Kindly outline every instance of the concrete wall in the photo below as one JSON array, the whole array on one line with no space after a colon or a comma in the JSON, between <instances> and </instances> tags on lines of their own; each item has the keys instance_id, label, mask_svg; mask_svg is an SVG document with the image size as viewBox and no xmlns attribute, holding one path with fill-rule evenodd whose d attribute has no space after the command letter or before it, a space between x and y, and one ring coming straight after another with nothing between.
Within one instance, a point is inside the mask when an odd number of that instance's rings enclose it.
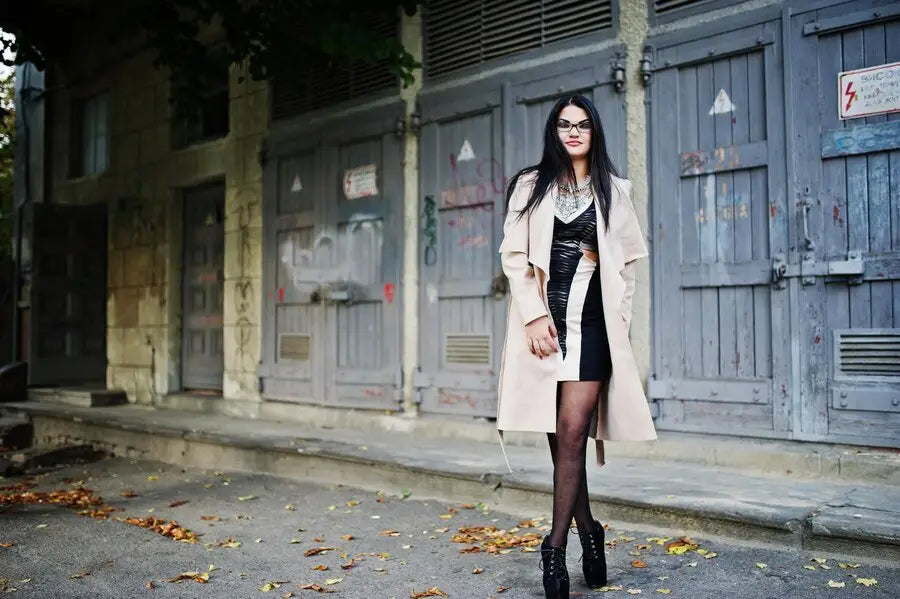
<instances>
[{"instance_id":1,"label":"concrete wall","mask_svg":"<svg viewBox=\"0 0 900 599\"><path fill-rule=\"evenodd\" d=\"M180 390L182 195L185 188L215 180L225 181L225 291L224 300L225 356L224 394L229 397L257 400L255 369L259 354L260 305L259 295L261 226L259 204L261 192L260 142L267 123L267 85L244 78L239 67L233 67L230 76L230 130L227 137L171 151L168 73L153 67L151 56L143 52L113 64L101 77L85 77L86 84L57 81L48 98L52 116L50 128L51 170L49 185L51 202L63 204L107 203L109 209L107 337L107 386L126 390L130 401L150 405L156 395ZM110 98L110 162L108 170L100 175L69 178L70 107L74 98L107 90ZM65 79L77 80L70 71Z\"/></svg>"}]
</instances>

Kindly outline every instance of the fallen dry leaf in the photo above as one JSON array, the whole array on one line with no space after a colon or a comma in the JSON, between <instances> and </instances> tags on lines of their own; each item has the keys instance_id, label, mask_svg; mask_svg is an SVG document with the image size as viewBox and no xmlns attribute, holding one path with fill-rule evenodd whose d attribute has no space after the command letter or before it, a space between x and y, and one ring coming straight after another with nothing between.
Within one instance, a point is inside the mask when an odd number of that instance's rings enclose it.
<instances>
[{"instance_id":1,"label":"fallen dry leaf","mask_svg":"<svg viewBox=\"0 0 900 599\"><path fill-rule=\"evenodd\" d=\"M382 536L394 536L392 537L400 536L399 532L395 530L383 530L378 533Z\"/></svg>"},{"instance_id":2,"label":"fallen dry leaf","mask_svg":"<svg viewBox=\"0 0 900 599\"><path fill-rule=\"evenodd\" d=\"M499 586L498 586L496 590L497 593L502 593L509 589L511 587Z\"/></svg>"},{"instance_id":3,"label":"fallen dry leaf","mask_svg":"<svg viewBox=\"0 0 900 599\"><path fill-rule=\"evenodd\" d=\"M85 571L80 573L70 575L69 578L71 580L75 580L83 578L90 575L92 573L89 571Z\"/></svg>"},{"instance_id":4,"label":"fallen dry leaf","mask_svg":"<svg viewBox=\"0 0 900 599\"><path fill-rule=\"evenodd\" d=\"M350 541L354 539L355 537L351 534L344 534L346 535L341 535L341 539L346 541Z\"/></svg>"},{"instance_id":5,"label":"fallen dry leaf","mask_svg":"<svg viewBox=\"0 0 900 599\"><path fill-rule=\"evenodd\" d=\"M764 569L768 568L767 564L763 563L756 563L756 567L760 569Z\"/></svg>"},{"instance_id":6,"label":"fallen dry leaf","mask_svg":"<svg viewBox=\"0 0 900 599\"><path fill-rule=\"evenodd\" d=\"M173 578L166 581L172 583L179 583L185 580L193 580L199 583L207 583L209 580L209 573L207 572L202 573L194 571L190 571L188 572L184 572Z\"/></svg>"},{"instance_id":7,"label":"fallen dry leaf","mask_svg":"<svg viewBox=\"0 0 900 599\"><path fill-rule=\"evenodd\" d=\"M284 506L285 510L292 511L296 511L296 507L295 506L291 504L288 504Z\"/></svg>"},{"instance_id":8,"label":"fallen dry leaf","mask_svg":"<svg viewBox=\"0 0 900 599\"><path fill-rule=\"evenodd\" d=\"M339 583L343 581L343 577L338 577L340 578L335 578L327 579L324 581L325 585L334 585Z\"/></svg>"},{"instance_id":9,"label":"fallen dry leaf","mask_svg":"<svg viewBox=\"0 0 900 599\"><path fill-rule=\"evenodd\" d=\"M336 547L318 547L309 549L304 552L304 556L307 557L315 556L328 551L336 550Z\"/></svg>"},{"instance_id":10,"label":"fallen dry leaf","mask_svg":"<svg viewBox=\"0 0 900 599\"><path fill-rule=\"evenodd\" d=\"M135 492L136 491L129 489L127 489L120 492L120 496L124 497L125 498L132 498L140 496Z\"/></svg>"},{"instance_id":11,"label":"fallen dry leaf","mask_svg":"<svg viewBox=\"0 0 900 599\"><path fill-rule=\"evenodd\" d=\"M325 571L329 569L328 565L320 564L313 567L312 566L312 570Z\"/></svg>"},{"instance_id":12,"label":"fallen dry leaf","mask_svg":"<svg viewBox=\"0 0 900 599\"><path fill-rule=\"evenodd\" d=\"M257 499L258 497L254 495L249 495L245 496L239 496L238 499L240 501L249 501Z\"/></svg>"},{"instance_id":13,"label":"fallen dry leaf","mask_svg":"<svg viewBox=\"0 0 900 599\"><path fill-rule=\"evenodd\" d=\"M876 579L872 578L859 578L859 577L854 580L859 584L868 587L876 586L878 583Z\"/></svg>"},{"instance_id":14,"label":"fallen dry leaf","mask_svg":"<svg viewBox=\"0 0 900 599\"><path fill-rule=\"evenodd\" d=\"M284 599L290 599L294 597L294 593L290 591L285 591L287 592L282 593L281 598Z\"/></svg>"},{"instance_id":15,"label":"fallen dry leaf","mask_svg":"<svg viewBox=\"0 0 900 599\"><path fill-rule=\"evenodd\" d=\"M151 580L145 584L145 588L149 589L147 590L151 590L155 589L155 586L153 581Z\"/></svg>"},{"instance_id":16,"label":"fallen dry leaf","mask_svg":"<svg viewBox=\"0 0 900 599\"><path fill-rule=\"evenodd\" d=\"M480 543L480 545L461 550L461 553L476 553L480 551L495 554L507 554L515 547L534 547L541 543L542 537L538 533L512 534L504 530L499 530L494 526L471 526L457 528L458 532L451 538L451 542L470 544Z\"/></svg>"},{"instance_id":17,"label":"fallen dry leaf","mask_svg":"<svg viewBox=\"0 0 900 599\"><path fill-rule=\"evenodd\" d=\"M678 540L665 545L667 554L674 555L681 555L691 550L695 550L699 549L699 545L694 542L690 539L686 537L683 537Z\"/></svg>"},{"instance_id":18,"label":"fallen dry leaf","mask_svg":"<svg viewBox=\"0 0 900 599\"><path fill-rule=\"evenodd\" d=\"M827 581L827 586L831 588L844 588L846 585L846 583L841 581L841 582L836 581L832 580Z\"/></svg>"},{"instance_id":19,"label":"fallen dry leaf","mask_svg":"<svg viewBox=\"0 0 900 599\"><path fill-rule=\"evenodd\" d=\"M180 499L182 500L177 500L170 503L168 507L171 508L178 507L183 505L189 502L191 500Z\"/></svg>"},{"instance_id":20,"label":"fallen dry leaf","mask_svg":"<svg viewBox=\"0 0 900 599\"><path fill-rule=\"evenodd\" d=\"M320 536L316 536L318 537L314 537L313 540L314 542L318 542L320 543L325 541L324 537Z\"/></svg>"},{"instance_id":21,"label":"fallen dry leaf","mask_svg":"<svg viewBox=\"0 0 900 599\"><path fill-rule=\"evenodd\" d=\"M241 546L241 542L237 541L230 537L224 540L219 542L216 546L227 548L237 548Z\"/></svg>"},{"instance_id":22,"label":"fallen dry leaf","mask_svg":"<svg viewBox=\"0 0 900 599\"><path fill-rule=\"evenodd\" d=\"M667 588L659 588L661 589L656 589L657 594L658 593L665 594L670 594L671 592L671 590Z\"/></svg>"},{"instance_id":23,"label":"fallen dry leaf","mask_svg":"<svg viewBox=\"0 0 900 599\"><path fill-rule=\"evenodd\" d=\"M627 589L626 592L631 595L642 594L642 590L640 589Z\"/></svg>"},{"instance_id":24,"label":"fallen dry leaf","mask_svg":"<svg viewBox=\"0 0 900 599\"><path fill-rule=\"evenodd\" d=\"M346 502L345 502L348 507L354 507L359 505L360 503L360 501L356 500L350 500Z\"/></svg>"},{"instance_id":25,"label":"fallen dry leaf","mask_svg":"<svg viewBox=\"0 0 900 599\"><path fill-rule=\"evenodd\" d=\"M351 558L348 562L345 563L340 565L341 569L348 570L354 567L356 562L355 558Z\"/></svg>"},{"instance_id":26,"label":"fallen dry leaf","mask_svg":"<svg viewBox=\"0 0 900 599\"><path fill-rule=\"evenodd\" d=\"M860 563L847 563L839 562L838 564L840 568L847 569L855 569L860 567Z\"/></svg>"},{"instance_id":27,"label":"fallen dry leaf","mask_svg":"<svg viewBox=\"0 0 900 599\"><path fill-rule=\"evenodd\" d=\"M302 590L312 590L321 593L333 593L333 590L327 589L318 584L314 583L310 583L297 586Z\"/></svg>"},{"instance_id":28,"label":"fallen dry leaf","mask_svg":"<svg viewBox=\"0 0 900 599\"><path fill-rule=\"evenodd\" d=\"M448 597L448 595L442 591L437 587L432 587L425 591L418 592L414 591L411 592L411 599L422 599L426 597Z\"/></svg>"},{"instance_id":29,"label":"fallen dry leaf","mask_svg":"<svg viewBox=\"0 0 900 599\"><path fill-rule=\"evenodd\" d=\"M600 592L607 592L620 591L624 588L620 585L609 585L601 587L595 589Z\"/></svg>"},{"instance_id":30,"label":"fallen dry leaf","mask_svg":"<svg viewBox=\"0 0 900 599\"><path fill-rule=\"evenodd\" d=\"M644 562L640 560L634 560L631 562L631 566L637 568L647 568L647 564Z\"/></svg>"},{"instance_id":31,"label":"fallen dry leaf","mask_svg":"<svg viewBox=\"0 0 900 599\"><path fill-rule=\"evenodd\" d=\"M481 568L476 568L478 567L474 568L472 573L475 574L479 574L483 573L483 569Z\"/></svg>"},{"instance_id":32,"label":"fallen dry leaf","mask_svg":"<svg viewBox=\"0 0 900 599\"><path fill-rule=\"evenodd\" d=\"M10 548L16 545L14 542L0 542L0 548Z\"/></svg>"},{"instance_id":33,"label":"fallen dry leaf","mask_svg":"<svg viewBox=\"0 0 900 599\"><path fill-rule=\"evenodd\" d=\"M204 521L221 521L221 517L220 516L212 515L202 515L201 514L200 519Z\"/></svg>"}]
</instances>

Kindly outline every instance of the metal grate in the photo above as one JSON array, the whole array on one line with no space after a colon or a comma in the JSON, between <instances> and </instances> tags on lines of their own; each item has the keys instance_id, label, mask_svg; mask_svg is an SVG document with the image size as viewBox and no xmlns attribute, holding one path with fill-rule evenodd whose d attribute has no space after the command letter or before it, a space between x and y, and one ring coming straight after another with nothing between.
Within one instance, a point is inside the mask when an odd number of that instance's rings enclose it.
<instances>
[{"instance_id":1,"label":"metal grate","mask_svg":"<svg viewBox=\"0 0 900 599\"><path fill-rule=\"evenodd\" d=\"M276 120L299 115L309 111L396 87L398 83L396 78L385 65L363 61L357 61L347 65L335 67L323 64L309 69L305 77L296 81L273 81L271 86L272 98L272 119ZM394 17L371 17L371 28L386 37L399 37L399 20Z\"/></svg>"},{"instance_id":2,"label":"metal grate","mask_svg":"<svg viewBox=\"0 0 900 599\"><path fill-rule=\"evenodd\" d=\"M309 361L310 357L311 336L306 334L287 333L279 334L278 360L303 361Z\"/></svg>"},{"instance_id":3,"label":"metal grate","mask_svg":"<svg viewBox=\"0 0 900 599\"><path fill-rule=\"evenodd\" d=\"M544 46L551 43L612 27L612 0L428 0L425 21L425 68L427 76L436 76L449 73L493 59Z\"/></svg>"},{"instance_id":4,"label":"metal grate","mask_svg":"<svg viewBox=\"0 0 900 599\"><path fill-rule=\"evenodd\" d=\"M490 335L446 335L444 344L446 364L479 365L491 365L491 350Z\"/></svg>"},{"instance_id":5,"label":"metal grate","mask_svg":"<svg viewBox=\"0 0 900 599\"><path fill-rule=\"evenodd\" d=\"M867 375L900 377L900 329L851 329L835 331L836 365L837 373L846 376L856 376Z\"/></svg>"},{"instance_id":6,"label":"metal grate","mask_svg":"<svg viewBox=\"0 0 900 599\"><path fill-rule=\"evenodd\" d=\"M688 7L704 4L709 2L712 0L654 0L654 10L656 14L664 14L669 13Z\"/></svg>"}]
</instances>

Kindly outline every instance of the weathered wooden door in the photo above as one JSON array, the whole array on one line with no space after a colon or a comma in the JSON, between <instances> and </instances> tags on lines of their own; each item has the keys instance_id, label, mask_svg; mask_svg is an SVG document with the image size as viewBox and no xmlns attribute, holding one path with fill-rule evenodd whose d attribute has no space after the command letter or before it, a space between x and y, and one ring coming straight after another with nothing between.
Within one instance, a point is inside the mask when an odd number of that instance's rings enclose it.
<instances>
[{"instance_id":1,"label":"weathered wooden door","mask_svg":"<svg viewBox=\"0 0 900 599\"><path fill-rule=\"evenodd\" d=\"M33 268L31 290L31 322L28 355L30 384L97 383L102 386L106 378L106 276L107 254L107 204L85 206L33 205Z\"/></svg>"},{"instance_id":2,"label":"weathered wooden door","mask_svg":"<svg viewBox=\"0 0 900 599\"><path fill-rule=\"evenodd\" d=\"M697 39L691 32L651 41L657 48L652 86L650 155L652 172L653 372L648 386L660 429L765 436L789 436L792 393L789 292L771 284L774 257L790 250L787 212L791 209L785 191L781 35L778 21L770 21Z\"/></svg>"},{"instance_id":3,"label":"weathered wooden door","mask_svg":"<svg viewBox=\"0 0 900 599\"><path fill-rule=\"evenodd\" d=\"M797 334L799 356L798 405L794 415L795 437L800 438L900 447L900 114L839 119L839 102L846 108L872 100L876 90L894 97L893 104L900 107L900 66L887 74L888 78L868 91L837 83L840 72L900 62L900 6L894 3L856 1L836 4L794 15L790 23L792 142L790 154L793 181L789 199L798 219L795 240L798 250L788 266L788 273L798 277Z\"/></svg>"},{"instance_id":4,"label":"weathered wooden door","mask_svg":"<svg viewBox=\"0 0 900 599\"><path fill-rule=\"evenodd\" d=\"M261 371L264 397L278 400L358 407L396 409L399 405L401 384L400 349L400 264L402 244L402 146L393 129L401 109L393 107L373 115L354 117L351 128L337 126L296 132L275 132L269 142L270 160L266 166L264 218L265 240L264 283L266 300Z\"/></svg>"},{"instance_id":5,"label":"weathered wooden door","mask_svg":"<svg viewBox=\"0 0 900 599\"><path fill-rule=\"evenodd\" d=\"M223 381L223 297L224 263L224 185L216 184L186 191L183 198L184 214L183 270L182 385L184 389L222 390Z\"/></svg>"},{"instance_id":6,"label":"weathered wooden door","mask_svg":"<svg viewBox=\"0 0 900 599\"><path fill-rule=\"evenodd\" d=\"M420 146L422 220L420 231L420 312L419 343L420 371L416 373L415 385L421 389L421 407L423 411L494 417L496 410L496 376L505 318L505 293L496 253L502 221L506 179L504 171L501 90L495 87L457 97L443 96L422 104L424 123Z\"/></svg>"},{"instance_id":7,"label":"weathered wooden door","mask_svg":"<svg viewBox=\"0 0 900 599\"><path fill-rule=\"evenodd\" d=\"M507 284L497 255L506 211L506 189L509 178L521 168L540 161L544 127L550 108L564 94L583 93L596 102L605 127L609 149L618 165L624 165L624 101L611 84L610 53L556 63L456 91L422 95L421 101L424 123L421 139L422 220L420 230L420 370L416 376L422 411L495 417L497 382L508 308Z\"/></svg>"}]
</instances>

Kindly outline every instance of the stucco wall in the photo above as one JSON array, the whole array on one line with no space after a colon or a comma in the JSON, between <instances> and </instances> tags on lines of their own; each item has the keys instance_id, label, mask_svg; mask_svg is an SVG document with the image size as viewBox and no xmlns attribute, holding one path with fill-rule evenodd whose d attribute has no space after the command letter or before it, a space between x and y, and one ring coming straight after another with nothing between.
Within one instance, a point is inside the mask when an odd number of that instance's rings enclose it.
<instances>
[{"instance_id":1,"label":"stucco wall","mask_svg":"<svg viewBox=\"0 0 900 599\"><path fill-rule=\"evenodd\" d=\"M126 390L130 401L149 405L155 396L180 389L182 197L184 188L221 179L226 185L225 207L224 394L229 397L258 400L255 369L259 354L261 256L259 251L261 226L259 203L261 188L260 143L267 124L267 85L241 77L241 68L233 67L230 76L230 130L227 137L171 151L168 73L153 67L151 57L145 53L120 60L100 78L86 78L88 83L62 85L49 93L53 116L51 127L51 202L72 204L105 202L109 208L107 339L107 386ZM110 153L108 170L100 175L75 178L68 177L70 137L70 107L74 98L107 91L110 99Z\"/></svg>"}]
</instances>

